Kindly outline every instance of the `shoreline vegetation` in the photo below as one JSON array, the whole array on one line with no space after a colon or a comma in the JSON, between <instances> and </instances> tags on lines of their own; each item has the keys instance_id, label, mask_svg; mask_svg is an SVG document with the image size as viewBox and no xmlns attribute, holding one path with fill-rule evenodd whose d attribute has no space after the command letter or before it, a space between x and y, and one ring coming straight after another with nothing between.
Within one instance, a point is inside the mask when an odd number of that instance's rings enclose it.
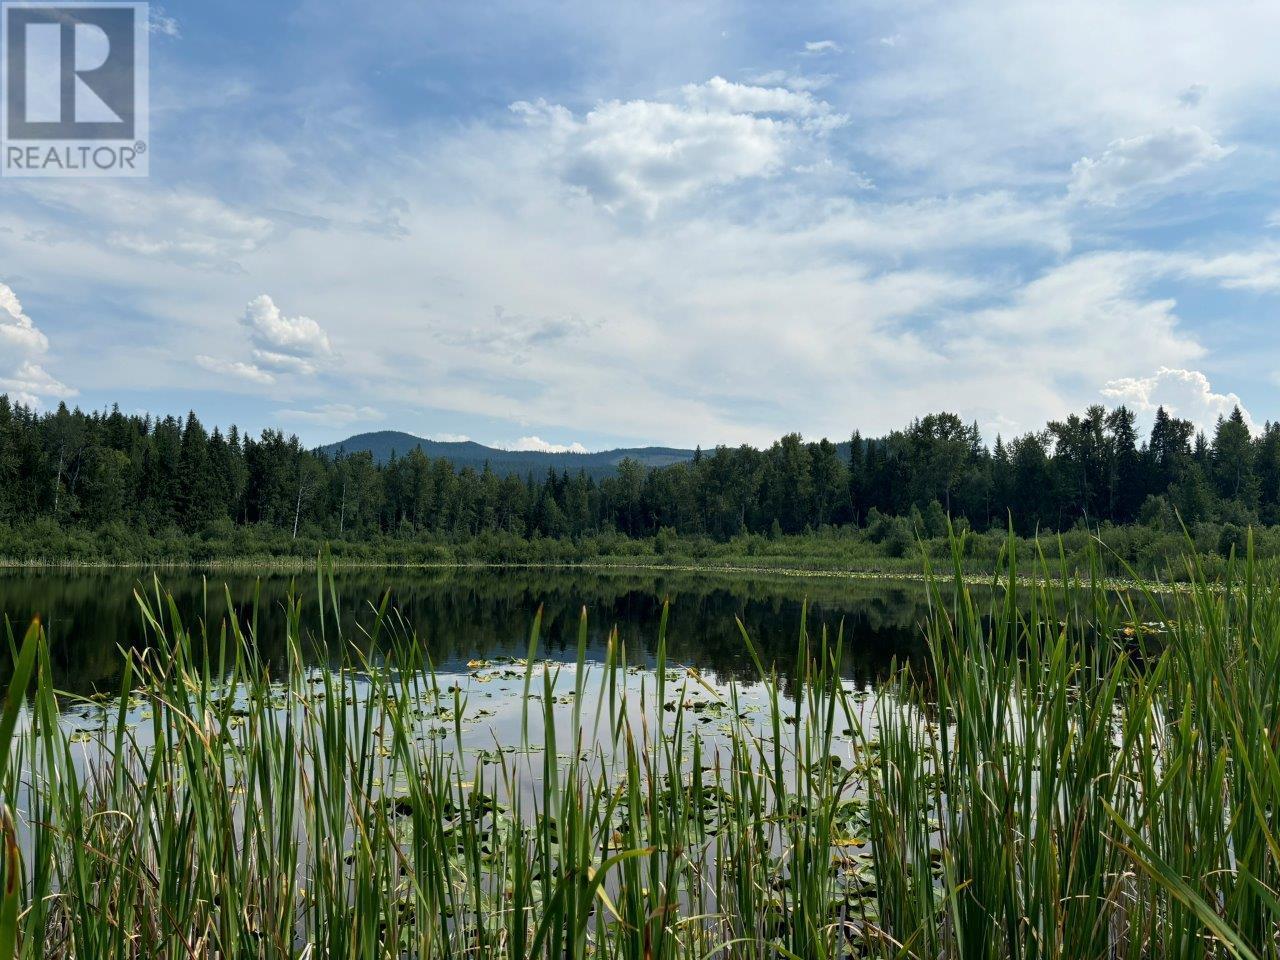
<instances>
[{"instance_id":1,"label":"shoreline vegetation","mask_svg":"<svg viewBox=\"0 0 1280 960\"><path fill-rule=\"evenodd\" d=\"M647 563L630 560L555 563L545 562L520 563L475 561L410 562L352 561L302 557L296 558L233 558L205 561L44 561L17 562L0 559L0 571L56 571L131 570L247 573L314 574L322 570L439 571L532 571L602 573L665 573L731 577L816 579L874 583L911 583L927 585L936 578L923 570L873 570L771 566L739 566L720 564ZM1190 581L1108 576L1096 580L1104 589L1149 591L1157 594L1191 587ZM1022 574L1020 584L1061 584L1081 578L1081 571L1074 570L1069 573L1050 572L1045 580L1038 574ZM990 582L1003 588L1009 581L999 576Z\"/></svg>"},{"instance_id":2,"label":"shoreline vegetation","mask_svg":"<svg viewBox=\"0 0 1280 960\"><path fill-rule=\"evenodd\" d=\"M161 589L139 599L152 653L132 652L116 698L77 698L55 690L39 624L9 642L16 662L0 725L0 783L8 810L0 823L0 954L31 960L195 957L297 958L462 956L484 959L636 960L993 957L1102 958L1274 960L1280 953L1280 849L1272 826L1280 795L1279 582L1247 551L1211 580L1194 554L1185 560L1191 585L1170 604L1132 604L1095 583L1070 581L1066 594L1022 579L1054 576L1054 561L1009 547L987 573L1011 584L1007 591L971 590L959 539L941 575L928 560L927 662L901 666L873 691L851 687L839 676L843 635L798 627L791 683L758 656L755 682L721 686L667 659L663 618L653 670L634 669L616 632L599 662L588 661L585 610L574 663L539 660L539 618L534 616L527 659L467 663L476 692L498 677L523 689L515 736L467 750L464 732L494 705L433 669L410 626L384 606L367 632L340 637L332 569L322 565L307 603L333 612L328 641L344 652L328 670L304 665L300 596L285 626L286 668L273 675L238 622L183 624Z\"/></svg>"},{"instance_id":3,"label":"shoreline vegetation","mask_svg":"<svg viewBox=\"0 0 1280 960\"><path fill-rule=\"evenodd\" d=\"M950 535L913 537L897 525L892 539L877 539L875 530L831 527L815 533L771 537L747 534L722 543L703 537L681 537L665 531L653 537L635 538L614 534L580 538L528 538L490 533L465 539L373 537L363 541L293 538L271 528L238 528L226 536L180 534L149 536L110 525L96 531L55 528L45 522L17 528L0 527L0 570L181 569L212 571L313 571L322 553L336 569L522 569L679 572L707 574L902 580L924 580L923 557L936 564L950 562L953 546ZM1117 585L1160 584L1187 580L1187 569L1179 562L1188 550L1195 551L1212 576L1224 569L1231 554L1242 555L1249 541L1259 563L1280 562L1280 527L1256 529L1203 524L1176 534L1139 525L1078 528L1054 536L1014 538L1020 550L1030 553L1041 546L1074 575L1094 573ZM964 530L959 561L966 572L977 575L994 567L1011 534L992 530L981 533Z\"/></svg>"},{"instance_id":4,"label":"shoreline vegetation","mask_svg":"<svg viewBox=\"0 0 1280 960\"><path fill-rule=\"evenodd\" d=\"M625 458L601 478L580 469L518 474L428 457L419 446L381 462L368 451L307 450L296 437L269 428L258 437L206 429L193 412L185 420L66 408L42 413L0 395L0 557L12 562L179 562L312 558L327 543L338 562L540 564L631 563L917 573L918 542L937 560L946 554L949 527L970 531L965 566L977 572L994 564L1010 525L1026 544L1036 537L1058 536L1073 565L1080 566L1096 538L1105 572L1118 576L1127 565L1145 576L1162 574L1181 555L1188 532L1198 553L1220 566L1252 530L1258 559L1280 558L1280 423L1254 430L1237 408L1208 434L1160 409L1148 436L1140 438L1132 410L1097 406L1028 434L986 445L977 428L948 413L930 414L882 437L810 442L793 433L764 448L723 446L656 468Z\"/></svg>"}]
</instances>

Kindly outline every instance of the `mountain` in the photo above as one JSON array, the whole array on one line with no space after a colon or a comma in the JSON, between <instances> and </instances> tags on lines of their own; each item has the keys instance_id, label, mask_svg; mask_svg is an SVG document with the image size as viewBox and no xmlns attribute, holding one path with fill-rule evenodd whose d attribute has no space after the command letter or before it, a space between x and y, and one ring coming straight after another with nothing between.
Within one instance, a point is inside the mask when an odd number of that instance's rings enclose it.
<instances>
[{"instance_id":1,"label":"mountain","mask_svg":"<svg viewBox=\"0 0 1280 960\"><path fill-rule=\"evenodd\" d=\"M458 468L469 466L479 471L487 463L494 472L501 474L533 474L540 479L549 471L576 473L581 470L597 479L615 474L617 465L624 459L630 458L650 467L659 467L690 460L695 456L692 450L663 447L625 448L589 453L553 453L503 450L472 442L445 442L429 440L399 431L379 431L357 435L340 442L321 447L320 452L332 457L343 451L349 453L369 451L377 462L384 463L393 455L403 457L417 446L427 457L448 459Z\"/></svg>"}]
</instances>

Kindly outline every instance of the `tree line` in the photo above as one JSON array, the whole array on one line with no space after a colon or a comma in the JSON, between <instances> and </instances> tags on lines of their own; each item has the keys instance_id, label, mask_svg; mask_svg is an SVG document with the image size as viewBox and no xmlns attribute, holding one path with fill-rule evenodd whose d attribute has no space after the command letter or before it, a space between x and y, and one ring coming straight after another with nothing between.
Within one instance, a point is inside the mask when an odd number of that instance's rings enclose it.
<instances>
[{"instance_id":1,"label":"tree line","mask_svg":"<svg viewBox=\"0 0 1280 960\"><path fill-rule=\"evenodd\" d=\"M1020 533L1133 522L1214 521L1239 525L1280 523L1280 424L1268 424L1254 437L1238 408L1219 420L1210 436L1160 408L1149 436L1140 438L1132 410L1095 406L1031 433L985 445L977 427L950 413L930 414L882 437L809 442L791 433L764 450L746 446L698 450L690 462L650 469L627 459L613 476L597 481L581 471L515 476L433 460L415 448L380 465L362 451L327 456L272 428L253 438L231 428L208 430L192 412L185 420L66 408L41 412L0 395L0 523L15 525L42 519L93 529L115 524L149 532L178 530L190 534L262 525L291 534L352 540L366 535L463 538L491 532L559 538L614 532L639 538L664 531L726 540L744 533L787 535L834 526L874 527L889 518L906 518L922 532L937 534L949 515L979 530L1014 522Z\"/></svg>"}]
</instances>

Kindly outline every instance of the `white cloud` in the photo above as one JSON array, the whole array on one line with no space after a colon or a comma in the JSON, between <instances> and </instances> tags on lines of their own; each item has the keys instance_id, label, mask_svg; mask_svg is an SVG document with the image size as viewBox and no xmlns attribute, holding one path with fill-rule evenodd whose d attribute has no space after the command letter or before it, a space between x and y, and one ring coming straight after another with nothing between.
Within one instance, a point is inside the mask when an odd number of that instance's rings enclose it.
<instances>
[{"instance_id":1,"label":"white cloud","mask_svg":"<svg viewBox=\"0 0 1280 960\"><path fill-rule=\"evenodd\" d=\"M812 41L806 42L804 46L804 52L809 55L818 55L830 53L839 53L842 49L839 44L832 40L828 40Z\"/></svg>"},{"instance_id":2,"label":"white cloud","mask_svg":"<svg viewBox=\"0 0 1280 960\"><path fill-rule=\"evenodd\" d=\"M9 393L14 400L29 406L39 406L45 397L70 398L78 392L53 377L38 364L25 359L10 377L0 377L0 389Z\"/></svg>"},{"instance_id":3,"label":"white cloud","mask_svg":"<svg viewBox=\"0 0 1280 960\"><path fill-rule=\"evenodd\" d=\"M838 163L827 157L823 157L815 162L798 165L792 168L793 172L804 175L825 178L831 182L839 181L856 190L875 190L875 183L870 178L854 169Z\"/></svg>"},{"instance_id":4,"label":"white cloud","mask_svg":"<svg viewBox=\"0 0 1280 960\"><path fill-rule=\"evenodd\" d=\"M686 85L682 90L686 102L692 107L706 111L740 114L777 114L810 117L828 114L832 111L828 104L803 91L798 92L779 86L748 85L730 82L718 75L705 83Z\"/></svg>"},{"instance_id":5,"label":"white cloud","mask_svg":"<svg viewBox=\"0 0 1280 960\"><path fill-rule=\"evenodd\" d=\"M790 125L770 118L744 114L710 113L674 104L645 101L610 102L599 105L579 121L562 108L539 104L515 104L515 109L531 123L545 124L552 140L562 144L559 159L564 180L581 189L607 209L618 210L634 203L651 216L665 202L686 198L710 188L726 186L745 179L771 176L784 169Z\"/></svg>"},{"instance_id":6,"label":"white cloud","mask_svg":"<svg viewBox=\"0 0 1280 960\"><path fill-rule=\"evenodd\" d=\"M327 426L344 427L357 422L381 420L384 416L383 412L370 406L360 406L343 403L328 403L311 410L291 409L278 410L276 415L283 419L302 421Z\"/></svg>"},{"instance_id":7,"label":"white cloud","mask_svg":"<svg viewBox=\"0 0 1280 960\"><path fill-rule=\"evenodd\" d=\"M541 101L512 103L511 110L542 135L544 147L562 179L613 212L634 205L651 217L663 203L686 199L704 192L755 179L771 178L784 170L791 155L848 120L805 91L737 84L716 76L705 83L682 87L683 102L644 100L602 102L580 119L565 107Z\"/></svg>"},{"instance_id":8,"label":"white cloud","mask_svg":"<svg viewBox=\"0 0 1280 960\"><path fill-rule=\"evenodd\" d=\"M1098 398L1098 385L1155 370L1208 368L1217 335L1252 322L1204 296L1174 304L1168 289L1189 280L1265 293L1275 290L1275 262L1241 236L1248 184L1214 220L1213 256L1200 255L1185 212L1155 225L1087 215L1063 189L1072 161L1091 157L1086 187L1122 200L1178 168L1142 166L1133 134L1184 129L1191 122L1240 148L1231 176L1266 164L1266 116L1280 6L1230 4L1228 15L1185 0L1160 5L1089 0L1068 6L999 0L923 1L882 11L864 26L866 62L838 77L807 78L769 67L797 63L824 70L843 60L733 45L642 59L628 36L579 49L609 51L608 63L543 87L552 102L516 105L516 118L491 117L472 102L465 116L384 127L364 109L356 130L345 116L272 132L273 143L248 143L206 205L154 183L115 192L109 204L81 195L51 213L58 187L30 187L29 206L0 209L0 260L13 275L58 278L74 262L78 280L67 293L91 317L97 304L136 316L139 337L84 360L82 370L142 389L180 391L190 384L139 352L149 333L168 356L224 356L299 393L278 404L312 411L331 398L433 423L519 422L505 432L631 440L765 442L787 429L840 436L853 425L883 431L929 409L951 408L1007 431L1034 428ZM270 292L286 312L315 315L344 362L255 342L224 343L243 297L204 267L234 263L245 271L234 290ZM707 64L760 64L760 71L710 79ZM1193 108L1177 101L1193 80L1213 90ZM35 229L63 239L59 250L19 239ZM842 36L837 27L795 23L802 36ZM1142 249L1148 253L1077 256L1073 250ZM900 30L907 39L890 52L875 44ZM304 383L296 376L323 366L326 377ZM112 234L138 242L109 249ZM1198 332L1200 315L1222 320ZM236 176L250 156L255 176ZM823 130L852 116L834 137Z\"/></svg>"},{"instance_id":9,"label":"white cloud","mask_svg":"<svg viewBox=\"0 0 1280 960\"><path fill-rule=\"evenodd\" d=\"M1162 268L1146 255L1070 257L1071 240L1054 205L1026 203L1011 192L908 202L877 198L872 202L781 194L758 216L721 215L717 209L622 228L594 202L566 203L527 132L514 129L495 142L466 139L425 158L415 192L399 181L392 186L412 199L403 223L419 243L314 232L272 247L254 267L262 288L277 282L282 305L306 296L324 301L334 340L361 346L344 351L342 368L325 371L334 394L308 399L510 422L516 416L541 436L589 431L612 441L765 443L790 429L840 438L855 424L868 433L891 429L928 410L954 409L988 427L1004 415L1029 430L1097 399L1097 385L1142 370L1196 365L1204 351L1168 299L1147 293ZM974 269L969 254L1003 248L1034 251L1049 267ZM358 288L303 265L339 263L363 279ZM369 291L377 291L378 310L369 310ZM215 283L205 296L225 296Z\"/></svg>"},{"instance_id":10,"label":"white cloud","mask_svg":"<svg viewBox=\"0 0 1280 960\"><path fill-rule=\"evenodd\" d=\"M1211 433L1218 418L1229 416L1234 408L1239 407L1247 425L1256 434L1258 429L1239 397L1233 393L1215 393L1206 374L1196 370L1161 367L1153 376L1120 378L1108 382L1101 392L1103 396L1115 402L1124 404L1149 420L1159 406L1163 406L1168 414L1192 421L1199 429Z\"/></svg>"},{"instance_id":11,"label":"white cloud","mask_svg":"<svg viewBox=\"0 0 1280 960\"><path fill-rule=\"evenodd\" d=\"M49 346L48 338L36 326L29 316L24 313L22 305L15 293L9 286L0 282L0 345L6 345L16 352L22 354L39 354L45 352Z\"/></svg>"},{"instance_id":12,"label":"white cloud","mask_svg":"<svg viewBox=\"0 0 1280 960\"><path fill-rule=\"evenodd\" d=\"M520 437L509 449L515 451L522 451L552 453L588 453L587 449L580 443L574 442L567 445L554 444L535 436Z\"/></svg>"},{"instance_id":13,"label":"white cloud","mask_svg":"<svg viewBox=\"0 0 1280 960\"><path fill-rule=\"evenodd\" d=\"M925 0L893 6L890 31L910 39L893 58L876 59L848 81L848 98L836 105L851 112L859 148L888 164L917 187L926 184L939 192L1043 185L1050 170L1065 170L1082 156L1097 157L1104 143L1185 125L1192 116L1177 96L1193 83L1212 91L1195 106L1194 121L1207 130L1232 134L1243 150L1256 144L1269 150L1275 139L1266 125L1275 83L1275 38L1280 30L1280 5L1236 0L1207 5L1196 0L1137 0L1119 5L1111 0L1078 0L1070 4L1000 0Z\"/></svg>"},{"instance_id":14,"label":"white cloud","mask_svg":"<svg viewBox=\"0 0 1280 960\"><path fill-rule=\"evenodd\" d=\"M329 337L317 322L305 316L288 317L281 312L270 296L263 294L253 299L246 307L242 321L249 330L252 340L265 355L278 357L283 354L292 357L324 355L331 352Z\"/></svg>"},{"instance_id":15,"label":"white cloud","mask_svg":"<svg viewBox=\"0 0 1280 960\"><path fill-rule=\"evenodd\" d=\"M464 434L446 433L433 433L428 435L428 439L438 442L447 443L465 443L471 440L470 436Z\"/></svg>"},{"instance_id":16,"label":"white cloud","mask_svg":"<svg viewBox=\"0 0 1280 960\"><path fill-rule=\"evenodd\" d=\"M48 209L59 211L76 226L75 234L102 237L110 247L126 253L178 263L186 267L224 272L242 272L240 260L255 253L277 233L272 220L209 194L191 190L158 188L147 183L98 180L50 179L21 183L16 187ZM46 239L45 243L65 243L70 239L65 232L55 232Z\"/></svg>"},{"instance_id":17,"label":"white cloud","mask_svg":"<svg viewBox=\"0 0 1280 960\"><path fill-rule=\"evenodd\" d=\"M269 295L263 294L248 302L241 317L241 325L248 331L251 348L249 360L197 354L194 362L210 372L266 386L275 384L279 377L286 375L308 376L318 372L322 361L333 351L328 335L315 321L305 316L285 316ZM298 411L289 411L305 419L306 414Z\"/></svg>"},{"instance_id":18,"label":"white cloud","mask_svg":"<svg viewBox=\"0 0 1280 960\"><path fill-rule=\"evenodd\" d=\"M255 348L252 353L255 360L260 365L277 371L308 375L315 373L318 368L315 362L309 358Z\"/></svg>"},{"instance_id":19,"label":"white cloud","mask_svg":"<svg viewBox=\"0 0 1280 960\"><path fill-rule=\"evenodd\" d=\"M40 363L40 358L49 350L49 340L26 313L16 293L7 284L0 282L0 390L10 393L14 400L30 406L39 406L44 398L52 397L63 398L74 396L77 392L49 374ZM6 370L11 371L7 376L3 375Z\"/></svg>"},{"instance_id":20,"label":"white cloud","mask_svg":"<svg viewBox=\"0 0 1280 960\"><path fill-rule=\"evenodd\" d=\"M825 201L819 210L800 212L797 234L835 249L852 249L865 256L879 253L894 260L936 251L970 251L1005 248L1042 249L1063 256L1071 251L1072 238L1059 209L1050 203L1028 204L1009 192L992 192L959 197L931 198L915 201L869 203L840 199Z\"/></svg>"},{"instance_id":21,"label":"white cloud","mask_svg":"<svg viewBox=\"0 0 1280 960\"><path fill-rule=\"evenodd\" d=\"M235 377L252 382L264 385L269 385L275 382L275 376L251 363L241 361L218 358L202 354L194 356L195 362L204 369L215 374Z\"/></svg>"},{"instance_id":22,"label":"white cloud","mask_svg":"<svg viewBox=\"0 0 1280 960\"><path fill-rule=\"evenodd\" d=\"M1271 246L1258 249L1241 251L1204 257L1181 255L1169 258L1171 272L1179 272L1188 277L1215 280L1223 287L1229 289L1242 289L1262 293L1280 291L1280 249Z\"/></svg>"},{"instance_id":23,"label":"white cloud","mask_svg":"<svg viewBox=\"0 0 1280 960\"><path fill-rule=\"evenodd\" d=\"M783 86L790 90L805 92L813 92L830 86L837 77L833 74L808 74L794 73L783 70L772 70L761 73L752 74L748 78L751 85L768 87L775 86Z\"/></svg>"},{"instance_id":24,"label":"white cloud","mask_svg":"<svg viewBox=\"0 0 1280 960\"><path fill-rule=\"evenodd\" d=\"M1095 204L1114 205L1132 191L1168 183L1226 156L1232 151L1223 147L1208 133L1198 126L1172 128L1162 132L1113 141L1098 158L1083 157L1073 165L1069 193L1074 198Z\"/></svg>"},{"instance_id":25,"label":"white cloud","mask_svg":"<svg viewBox=\"0 0 1280 960\"><path fill-rule=\"evenodd\" d=\"M1121 379L1131 370L1181 366L1204 356L1204 348L1182 323L1172 300L1151 298L1147 290L1161 274L1150 258L1139 255L1108 253L1082 256L1051 269L1011 292L1004 304L961 313L947 320L935 336L937 345L927 366L921 364L919 376L928 377L933 369L946 386L938 391L919 390L917 396L929 396L932 402L919 402L919 410L946 408L961 403L985 426L999 424L1003 432L1033 430L1092 401L1091 384Z\"/></svg>"}]
</instances>

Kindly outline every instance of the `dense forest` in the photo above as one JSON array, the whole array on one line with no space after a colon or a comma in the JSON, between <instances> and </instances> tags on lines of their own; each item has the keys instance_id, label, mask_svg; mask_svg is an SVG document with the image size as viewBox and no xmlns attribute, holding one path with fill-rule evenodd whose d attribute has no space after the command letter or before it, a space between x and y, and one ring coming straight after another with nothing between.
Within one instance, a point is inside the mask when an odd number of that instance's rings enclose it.
<instances>
[{"instance_id":1,"label":"dense forest","mask_svg":"<svg viewBox=\"0 0 1280 960\"><path fill-rule=\"evenodd\" d=\"M1209 437L1160 409L1148 438L1140 438L1130 409L1095 406L1036 432L986 446L977 428L948 413L930 414L882 437L808 443L793 433L762 450L747 446L700 451L691 462L653 469L625 460L614 475L597 481L582 472L519 476L455 466L417 450L379 466L368 453L331 456L304 448L298 439L270 429L255 439L231 428L208 430L193 413L184 420L67 409L40 412L0 397L0 524L11 528L37 521L73 528L200 534L238 528L269 529L290 538L466 538L494 531L518 537L574 538L609 533L641 538L667 532L724 541L744 534L783 535L839 527L881 530L895 517L893 530L938 535L948 514L977 530L1006 526L1011 515L1020 533L1129 523L1267 525L1280 522L1280 424L1269 424L1254 437L1238 409L1219 421Z\"/></svg>"}]
</instances>

